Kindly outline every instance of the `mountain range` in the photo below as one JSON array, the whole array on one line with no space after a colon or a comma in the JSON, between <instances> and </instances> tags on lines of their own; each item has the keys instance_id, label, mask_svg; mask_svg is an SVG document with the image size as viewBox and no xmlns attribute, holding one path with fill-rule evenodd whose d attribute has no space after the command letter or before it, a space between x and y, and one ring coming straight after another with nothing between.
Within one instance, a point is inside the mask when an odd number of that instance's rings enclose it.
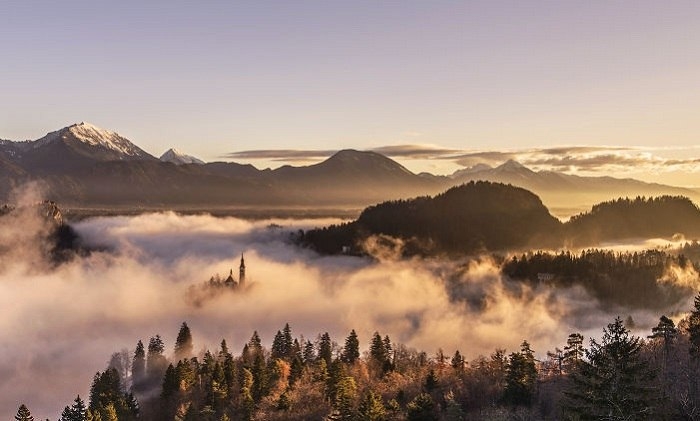
<instances>
[{"instance_id":1,"label":"mountain range","mask_svg":"<svg viewBox=\"0 0 700 421\"><path fill-rule=\"evenodd\" d=\"M149 209L164 208L189 208L193 209L250 207L293 208L316 207L359 208L382 201L437 193L452 186L475 180L491 181L515 185L535 192L554 213L571 215L598 202L624 196L681 195L697 200L699 195L694 190L611 177L584 177L544 171L535 172L512 160L494 168L482 165L459 171L449 176L413 173L398 163L376 152L344 150L317 164L297 167L291 166L260 170L251 165L228 162L205 162L172 148L158 159L117 133L80 122L53 132L37 140L23 141L0 140L0 201L6 201L14 188L27 182L36 182L43 188L46 198L57 201L67 208L76 207L89 208L109 207Z\"/></svg>"}]
</instances>

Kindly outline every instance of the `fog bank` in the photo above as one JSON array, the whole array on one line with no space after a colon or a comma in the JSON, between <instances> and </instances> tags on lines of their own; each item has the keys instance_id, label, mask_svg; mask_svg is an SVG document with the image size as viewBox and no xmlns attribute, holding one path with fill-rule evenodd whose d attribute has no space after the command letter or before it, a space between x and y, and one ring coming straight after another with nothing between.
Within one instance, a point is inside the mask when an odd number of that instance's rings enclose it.
<instances>
[{"instance_id":1,"label":"fog bank","mask_svg":"<svg viewBox=\"0 0 700 421\"><path fill-rule=\"evenodd\" d=\"M0 305L6 317L0 318L1 351L0 372L0 418L11 419L20 403L26 403L36 419L56 418L78 393L85 399L94 373L105 368L112 353L127 348L132 353L137 341L160 333L171 354L179 325L186 320L192 331L196 349L216 348L223 337L237 354L256 329L268 348L276 331L289 321L294 335L313 339L326 330L341 344L351 329L356 329L363 349L375 331L433 355L440 347L448 356L458 348L469 360L500 347L515 351L526 338L539 355L563 344L571 331L597 332L616 315L632 315L640 329L656 323L660 314L623 309L605 310L581 288L528 287L502 278L496 265L489 258L468 262L427 259L397 260L388 251L373 243L376 259L343 256L323 257L288 244L289 231L340 222L332 220L273 220L252 222L234 218L217 218L206 215L181 216L170 212L127 217L94 218L74 225L87 244L102 250L54 268L42 259L41 230L15 230L10 238L6 234L16 222L2 219L2 241L21 244L3 256L0 271ZM216 274L226 276L232 268L236 278L240 254L244 253L250 289L245 293L224 292L196 307L188 297L188 291ZM37 216L22 216L26 222L41 225ZM671 312L682 311L689 303L682 303Z\"/></svg>"}]
</instances>

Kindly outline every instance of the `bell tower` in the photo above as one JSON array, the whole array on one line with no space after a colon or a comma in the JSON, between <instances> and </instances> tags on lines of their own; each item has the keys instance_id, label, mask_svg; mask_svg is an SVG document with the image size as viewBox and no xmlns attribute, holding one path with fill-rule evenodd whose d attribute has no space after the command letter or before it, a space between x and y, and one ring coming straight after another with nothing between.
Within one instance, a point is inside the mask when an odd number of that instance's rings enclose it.
<instances>
[{"instance_id":1,"label":"bell tower","mask_svg":"<svg viewBox=\"0 0 700 421\"><path fill-rule=\"evenodd\" d=\"M243 288L244 286L245 288L245 264L243 254L241 254L241 257L239 269L239 287Z\"/></svg>"}]
</instances>

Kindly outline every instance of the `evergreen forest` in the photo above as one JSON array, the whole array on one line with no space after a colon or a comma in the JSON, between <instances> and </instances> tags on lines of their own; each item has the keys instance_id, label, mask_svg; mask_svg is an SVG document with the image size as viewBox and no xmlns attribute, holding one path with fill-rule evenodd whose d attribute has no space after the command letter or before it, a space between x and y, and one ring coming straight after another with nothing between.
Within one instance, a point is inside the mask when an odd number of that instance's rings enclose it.
<instances>
[{"instance_id":1,"label":"evergreen forest","mask_svg":"<svg viewBox=\"0 0 700 421\"><path fill-rule=\"evenodd\" d=\"M313 340L294 335L289 323L277 332L269 348L263 345L256 331L236 354L223 339L217 349L194 353L194 336L186 322L181 324L174 347L169 351L158 334L149 339L146 346L140 339L132 350L113 354L106 369L95 374L88 397L77 396L61 413L59 421L110 420L436 420L630 420L697 419L700 413L700 294L686 317L676 323L664 314L646 336L635 336L619 316L603 327L600 337L591 340L574 331L554 350L533 350L526 339L517 350L494 349L493 353L467 361L468 348L447 354L439 349L434 353L409 348L376 331L370 338L359 338L354 329L338 342L325 332ZM18 406L16 420L31 420L31 396Z\"/></svg>"}]
</instances>

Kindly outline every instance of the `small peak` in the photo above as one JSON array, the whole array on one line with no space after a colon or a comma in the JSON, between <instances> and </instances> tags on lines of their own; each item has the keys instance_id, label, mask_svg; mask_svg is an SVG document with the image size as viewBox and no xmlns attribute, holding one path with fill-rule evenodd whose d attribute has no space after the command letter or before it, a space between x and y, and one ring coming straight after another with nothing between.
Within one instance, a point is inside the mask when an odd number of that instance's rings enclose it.
<instances>
[{"instance_id":1,"label":"small peak","mask_svg":"<svg viewBox=\"0 0 700 421\"><path fill-rule=\"evenodd\" d=\"M509 159L504 163L497 167L496 168L496 169L501 170L516 171L521 170L527 170L527 167L526 167L517 161L512 159Z\"/></svg>"},{"instance_id":2,"label":"small peak","mask_svg":"<svg viewBox=\"0 0 700 421\"><path fill-rule=\"evenodd\" d=\"M160 156L160 161L166 162L170 162L177 165L186 164L203 164L205 162L193 156L184 153L173 147L169 149Z\"/></svg>"}]
</instances>

